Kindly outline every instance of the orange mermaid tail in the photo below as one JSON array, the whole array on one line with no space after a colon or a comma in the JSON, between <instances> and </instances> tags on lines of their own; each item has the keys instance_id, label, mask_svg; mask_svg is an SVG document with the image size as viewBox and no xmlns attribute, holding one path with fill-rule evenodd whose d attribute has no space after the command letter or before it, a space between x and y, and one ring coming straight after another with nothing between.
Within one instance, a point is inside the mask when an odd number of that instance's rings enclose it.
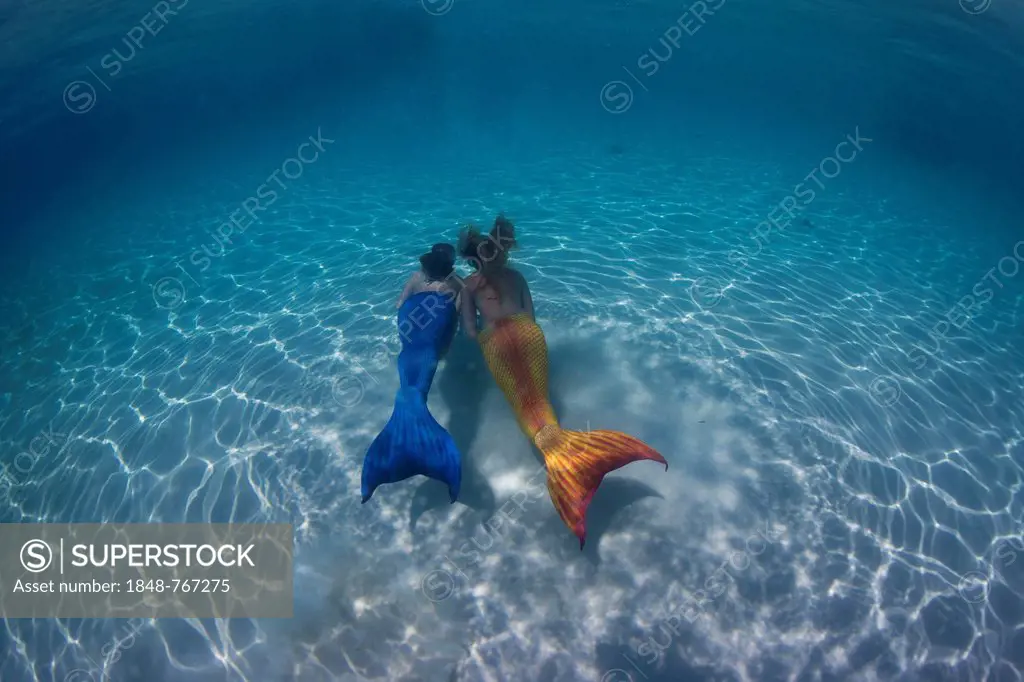
<instances>
[{"instance_id":1,"label":"orange mermaid tail","mask_svg":"<svg viewBox=\"0 0 1024 682\"><path fill-rule=\"evenodd\" d=\"M636 460L653 460L669 466L662 455L638 439L617 431L601 431L581 432L562 429L559 425L548 396L548 369L547 348L542 329L526 314L517 314L497 322L493 328L480 332L479 341L488 367L515 412L521 430L529 437L542 453L547 471L548 490L554 505L563 521L580 540L582 550L586 535L586 511L598 487L606 474Z\"/></svg>"}]
</instances>

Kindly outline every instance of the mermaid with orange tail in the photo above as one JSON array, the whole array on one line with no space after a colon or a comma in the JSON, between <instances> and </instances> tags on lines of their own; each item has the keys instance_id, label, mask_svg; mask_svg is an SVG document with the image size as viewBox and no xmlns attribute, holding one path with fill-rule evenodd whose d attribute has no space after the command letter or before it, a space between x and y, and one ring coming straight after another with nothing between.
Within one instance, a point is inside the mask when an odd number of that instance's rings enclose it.
<instances>
[{"instance_id":1,"label":"mermaid with orange tail","mask_svg":"<svg viewBox=\"0 0 1024 682\"><path fill-rule=\"evenodd\" d=\"M515 412L520 428L542 453L547 472L549 494L562 520L579 539L582 550L586 535L586 511L605 474L636 460L653 460L669 466L662 455L638 439L616 431L577 432L561 428L549 399L547 345L542 331L535 321L533 304L528 285L522 274L507 265L507 253L515 244L514 224L499 215L489 236L484 236L471 225L460 234L459 251L477 271L466 280L461 311L463 326L469 336L478 340L488 367ZM477 332L477 312L484 320L484 330Z\"/></svg>"}]
</instances>

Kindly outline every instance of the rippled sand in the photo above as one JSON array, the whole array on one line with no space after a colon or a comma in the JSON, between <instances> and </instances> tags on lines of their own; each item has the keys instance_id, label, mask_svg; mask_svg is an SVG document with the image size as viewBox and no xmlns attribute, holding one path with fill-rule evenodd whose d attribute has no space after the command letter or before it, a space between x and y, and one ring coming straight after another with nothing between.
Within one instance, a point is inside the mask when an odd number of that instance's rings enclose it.
<instances>
[{"instance_id":1,"label":"rippled sand","mask_svg":"<svg viewBox=\"0 0 1024 682\"><path fill-rule=\"evenodd\" d=\"M929 331L1014 245L953 242L945 226L896 207L852 174L836 178L786 227L756 245L750 233L810 170L803 160L779 164L740 158L695 158L679 165L618 148L565 152L503 167L436 166L382 170L325 162L311 167L258 222L224 246L209 236L260 184L218 185L205 194L170 195L118 209L109 233L39 278L13 284L3 295L0 444L5 454L0 509L3 521L287 521L296 527L296 618L292 621L149 621L127 644L122 621L6 621L0 679L62 681L73 669L114 680L568 680L980 679L1019 679L1024 582L1019 320L1022 279L1006 277L970 322L929 340ZM667 457L671 468L636 462L606 479L591 508L587 549L581 553L538 485L539 464L472 345L460 337L436 378L430 408L461 445L466 473L460 502L449 506L442 486L419 478L383 488L363 507L357 493L362 455L387 419L396 386L394 300L417 255L468 220L489 221L501 209L518 221L522 246L514 261L527 274L551 352L553 400L565 426L621 429L644 439ZM119 642L120 660L103 666L111 642Z\"/></svg>"}]
</instances>

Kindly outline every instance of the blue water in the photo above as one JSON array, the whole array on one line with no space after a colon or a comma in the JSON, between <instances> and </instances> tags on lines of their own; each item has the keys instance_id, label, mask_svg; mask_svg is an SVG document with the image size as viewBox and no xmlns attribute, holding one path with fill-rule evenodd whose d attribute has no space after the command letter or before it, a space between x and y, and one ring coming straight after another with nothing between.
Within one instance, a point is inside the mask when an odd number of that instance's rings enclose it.
<instances>
[{"instance_id":1,"label":"blue water","mask_svg":"<svg viewBox=\"0 0 1024 682\"><path fill-rule=\"evenodd\" d=\"M1023 276L1024 8L1013 0L851 1L564 2L457 0L264 3L10 1L0 7L0 159L4 241L0 295L0 522L291 522L297 530L293 620L6 620L0 628L0 681L430 681L1019 680L1024 672L1024 425ZM587 548L582 553L543 493L541 467L471 342L459 337L437 375L429 407L465 453L461 500L450 506L442 484L416 479L381 489L365 507L358 504L361 456L387 419L396 387L394 301L418 254L471 220L485 225L501 210L517 222L521 245L513 260L528 278L551 352L553 401L567 428L618 428L651 443L671 464L634 463L606 479L591 508Z\"/></svg>"}]
</instances>

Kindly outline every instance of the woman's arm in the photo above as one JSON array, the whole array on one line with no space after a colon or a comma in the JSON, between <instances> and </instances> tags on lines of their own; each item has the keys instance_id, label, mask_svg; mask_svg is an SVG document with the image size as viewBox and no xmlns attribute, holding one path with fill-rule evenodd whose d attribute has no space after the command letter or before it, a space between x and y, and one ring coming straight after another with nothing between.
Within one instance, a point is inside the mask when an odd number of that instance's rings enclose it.
<instances>
[{"instance_id":1,"label":"woman's arm","mask_svg":"<svg viewBox=\"0 0 1024 682\"><path fill-rule=\"evenodd\" d=\"M533 321L535 322L535 315L531 292L530 291L529 286L524 276L520 273L522 292L522 305L525 310Z\"/></svg>"},{"instance_id":2,"label":"woman's arm","mask_svg":"<svg viewBox=\"0 0 1024 682\"><path fill-rule=\"evenodd\" d=\"M464 299L463 292L465 288L464 283L456 278L456 282L450 284L450 291L454 298L454 304L456 308L456 327L463 323L462 318L462 308Z\"/></svg>"},{"instance_id":3,"label":"woman's arm","mask_svg":"<svg viewBox=\"0 0 1024 682\"><path fill-rule=\"evenodd\" d=\"M420 278L420 272L418 271L410 276L405 285L396 304L396 309L400 308L407 299L413 292Z\"/></svg>"},{"instance_id":4,"label":"woman's arm","mask_svg":"<svg viewBox=\"0 0 1024 682\"><path fill-rule=\"evenodd\" d=\"M461 308L463 297L463 292L465 288L465 282L454 272L445 280L454 298L454 302L458 313L461 314Z\"/></svg>"},{"instance_id":5,"label":"woman's arm","mask_svg":"<svg viewBox=\"0 0 1024 682\"><path fill-rule=\"evenodd\" d=\"M475 340L477 337L477 311L474 298L473 291L475 280L469 277L466 281L461 293L461 314L462 326L468 337Z\"/></svg>"}]
</instances>

